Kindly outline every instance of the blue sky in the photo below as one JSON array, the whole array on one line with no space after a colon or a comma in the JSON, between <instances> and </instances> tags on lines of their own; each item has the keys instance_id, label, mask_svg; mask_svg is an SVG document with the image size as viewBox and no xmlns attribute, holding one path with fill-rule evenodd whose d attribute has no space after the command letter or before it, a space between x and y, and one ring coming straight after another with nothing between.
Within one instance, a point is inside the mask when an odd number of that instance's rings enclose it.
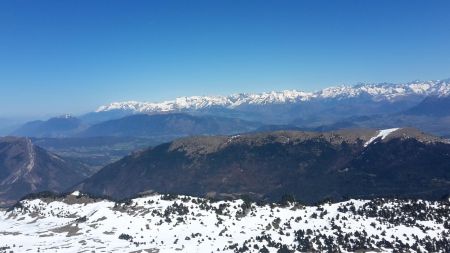
<instances>
[{"instance_id":1,"label":"blue sky","mask_svg":"<svg viewBox=\"0 0 450 253\"><path fill-rule=\"evenodd\" d=\"M67 113L77 114L93 110L98 106L113 101L132 100L159 101L186 95L222 95L240 92L258 92L271 90L294 89L313 91L327 86L363 82L400 82L414 80L442 79L450 77L450 1L375 1L371 0L345 1L234 1L230 0L192 1L84 1L80 0L66 1L13 1L3 0L0 5L0 117L22 116L39 117Z\"/></svg>"}]
</instances>

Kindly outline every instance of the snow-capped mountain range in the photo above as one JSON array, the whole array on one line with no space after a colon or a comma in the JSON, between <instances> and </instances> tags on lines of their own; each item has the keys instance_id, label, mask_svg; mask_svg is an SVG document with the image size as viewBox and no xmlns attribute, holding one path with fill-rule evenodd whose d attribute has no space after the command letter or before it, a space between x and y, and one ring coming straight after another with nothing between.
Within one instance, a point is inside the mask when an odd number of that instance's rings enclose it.
<instances>
[{"instance_id":1,"label":"snow-capped mountain range","mask_svg":"<svg viewBox=\"0 0 450 253\"><path fill-rule=\"evenodd\" d=\"M346 128L377 128L414 127L430 133L446 136L450 134L446 117L450 115L450 79L446 80L422 82L418 81L402 84L361 84L353 86L340 86L326 88L316 92L308 92L293 90L277 91L255 94L236 94L228 96L202 96L180 97L173 100L160 102L139 102L135 101L117 102L102 106L95 111L80 115L76 118L67 115L44 121L38 121L28 122L14 130L9 134L22 136L45 137L83 136L88 129L95 126L95 134L91 130L89 136L102 136L107 133L96 125L103 124L111 126L108 131L124 125L120 123L122 118L128 125L143 129L149 129L149 124L141 122L132 122L139 118L127 118L139 114L147 114L151 116L174 114L187 114L179 117L199 117L197 122L211 122L205 117L217 117L218 123L225 120L220 118L232 119L239 124L248 123L247 131L287 129L298 129L316 131L324 131ZM160 123L168 124L178 129L185 128L186 124L179 121L167 121L170 117L166 119L161 118ZM233 134L243 129L237 126L232 128L226 134ZM134 133L124 131L123 135L134 136ZM205 132L195 134L211 134Z\"/></svg>"},{"instance_id":2,"label":"snow-capped mountain range","mask_svg":"<svg viewBox=\"0 0 450 253\"><path fill-rule=\"evenodd\" d=\"M402 84L391 84L387 83L375 84L361 84L353 86L339 86L326 88L315 92L307 92L295 90L274 91L256 94L248 94L244 93L227 96L202 96L180 97L174 100L159 102L140 102L136 101L114 102L108 105L104 105L99 107L95 112L103 112L117 110L124 110L139 113L150 113L197 110L215 107L219 107L231 109L246 105L263 105L274 104L297 103L330 99L341 100L360 97L367 97L374 101L385 101L392 102L413 96L414 97L436 96L440 97L450 95L450 81L448 80L424 81L426 82L418 81Z\"/></svg>"}]
</instances>

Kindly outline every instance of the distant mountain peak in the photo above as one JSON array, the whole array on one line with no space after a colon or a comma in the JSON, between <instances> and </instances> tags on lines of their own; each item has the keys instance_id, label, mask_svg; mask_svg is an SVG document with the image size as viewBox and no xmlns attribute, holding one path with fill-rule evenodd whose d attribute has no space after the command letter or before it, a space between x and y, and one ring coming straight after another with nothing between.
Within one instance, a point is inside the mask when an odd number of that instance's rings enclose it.
<instances>
[{"instance_id":1,"label":"distant mountain peak","mask_svg":"<svg viewBox=\"0 0 450 253\"><path fill-rule=\"evenodd\" d=\"M65 115L61 115L54 118L67 119L75 119L75 117L73 115L69 114L63 114Z\"/></svg>"},{"instance_id":2,"label":"distant mountain peak","mask_svg":"<svg viewBox=\"0 0 450 253\"><path fill-rule=\"evenodd\" d=\"M14 135L21 136L46 137L61 137L69 135L82 127L82 123L81 120L68 114L60 116L51 118L45 121L41 121L41 120L29 122L26 123L11 133Z\"/></svg>"}]
</instances>

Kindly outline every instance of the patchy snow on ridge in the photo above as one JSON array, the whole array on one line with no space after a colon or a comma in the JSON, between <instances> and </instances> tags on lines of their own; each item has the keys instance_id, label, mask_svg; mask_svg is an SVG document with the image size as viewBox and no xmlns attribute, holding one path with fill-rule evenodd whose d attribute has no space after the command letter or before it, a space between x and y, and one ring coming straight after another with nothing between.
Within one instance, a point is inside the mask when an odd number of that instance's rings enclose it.
<instances>
[{"instance_id":1,"label":"patchy snow on ridge","mask_svg":"<svg viewBox=\"0 0 450 253\"><path fill-rule=\"evenodd\" d=\"M364 145L364 147L366 147L376 140L380 138L381 138L381 140L385 139L387 136L393 132L394 132L401 128L393 128L389 129L379 130L377 135L369 139Z\"/></svg>"},{"instance_id":2,"label":"patchy snow on ridge","mask_svg":"<svg viewBox=\"0 0 450 253\"><path fill-rule=\"evenodd\" d=\"M78 193L59 198L47 197L40 199L23 200L10 211L0 211L0 252L173 252L356 252L448 252L450 248L449 238L450 234L450 203L446 201L398 200L393 199L361 200L351 200L339 203L327 203L315 206L305 206L297 203L273 204L258 204L239 200L214 202L206 199L185 196L155 195L142 197L119 203L100 199L93 199Z\"/></svg>"}]
</instances>

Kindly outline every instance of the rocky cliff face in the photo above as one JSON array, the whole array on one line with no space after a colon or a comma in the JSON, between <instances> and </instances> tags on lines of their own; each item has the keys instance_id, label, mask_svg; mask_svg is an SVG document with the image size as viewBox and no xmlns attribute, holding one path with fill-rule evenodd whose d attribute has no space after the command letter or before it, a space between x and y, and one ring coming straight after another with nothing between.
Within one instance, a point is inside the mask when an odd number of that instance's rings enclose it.
<instances>
[{"instance_id":1,"label":"rocky cliff face","mask_svg":"<svg viewBox=\"0 0 450 253\"><path fill-rule=\"evenodd\" d=\"M32 192L47 191L61 191L83 180L86 176L85 172L87 172L86 168L80 164L66 160L43 149L33 144L29 138L5 137L0 139L0 206L9 205L14 203L25 195Z\"/></svg>"}]
</instances>

